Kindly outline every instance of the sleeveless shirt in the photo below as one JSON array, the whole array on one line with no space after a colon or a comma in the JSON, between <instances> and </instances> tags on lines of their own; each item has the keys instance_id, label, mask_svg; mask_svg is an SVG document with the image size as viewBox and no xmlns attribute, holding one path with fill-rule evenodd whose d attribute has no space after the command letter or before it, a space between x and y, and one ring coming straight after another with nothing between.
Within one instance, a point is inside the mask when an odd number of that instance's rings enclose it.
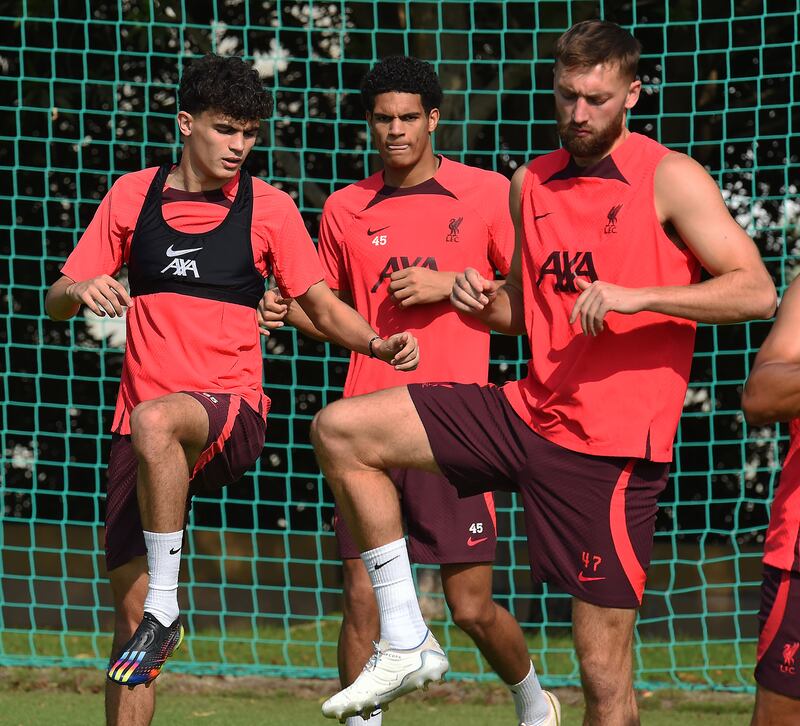
<instances>
[{"instance_id":1,"label":"sleeveless shirt","mask_svg":"<svg viewBox=\"0 0 800 726\"><path fill-rule=\"evenodd\" d=\"M592 167L579 167L564 148L530 162L521 191L522 241L522 279L527 331L532 353L526 378L505 385L503 389L516 412L541 436L568 449L594 455L644 458L659 462L672 461L672 444L685 397L690 372L696 324L688 320L647 311L629 315L612 312L605 317L604 330L595 338L582 333L579 319L571 325L568 318L580 292L574 280L601 280L629 288L652 286L684 286L699 280L700 264L689 249L681 249L667 236L657 217L654 200L654 179L657 165L670 150L650 139L633 132L618 148Z\"/></svg>"}]
</instances>

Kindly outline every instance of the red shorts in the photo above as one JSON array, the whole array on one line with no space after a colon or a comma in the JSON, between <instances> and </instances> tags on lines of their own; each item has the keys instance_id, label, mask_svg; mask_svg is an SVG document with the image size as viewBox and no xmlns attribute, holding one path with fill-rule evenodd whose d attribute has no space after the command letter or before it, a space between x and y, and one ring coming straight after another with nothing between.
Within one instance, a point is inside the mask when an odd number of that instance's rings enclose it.
<instances>
[{"instance_id":1,"label":"red shorts","mask_svg":"<svg viewBox=\"0 0 800 726\"><path fill-rule=\"evenodd\" d=\"M196 462L190 483L189 496L212 492L241 478L259 458L265 442L266 421L237 395L184 392L199 401L208 412L209 430L206 446ZM135 557L146 555L146 550L136 493L138 462L129 435L113 434L108 466L105 529L106 566L109 571L126 563Z\"/></svg>"},{"instance_id":2,"label":"red shorts","mask_svg":"<svg viewBox=\"0 0 800 726\"><path fill-rule=\"evenodd\" d=\"M636 608L641 602L652 550L658 496L666 485L669 465L642 459L586 455L558 446L535 433L514 411L499 387L471 384L409 384L408 390L423 424L439 468L462 496L470 496L491 488L519 492L523 503L533 581L548 581L584 601L607 607Z\"/></svg>"},{"instance_id":3,"label":"red shorts","mask_svg":"<svg viewBox=\"0 0 800 726\"><path fill-rule=\"evenodd\" d=\"M440 475L424 471L399 469L391 471L391 476L398 490L409 543L409 556L412 561L421 564L447 564L489 562L494 560L497 539L494 500L491 492L461 499L455 488ZM336 509L334 523L341 559L359 558L359 551L346 524Z\"/></svg>"},{"instance_id":4,"label":"red shorts","mask_svg":"<svg viewBox=\"0 0 800 726\"><path fill-rule=\"evenodd\" d=\"M758 616L760 628L755 673L755 679L758 684L769 690L791 698L800 699L800 573L765 565L761 589L761 602Z\"/></svg>"}]
</instances>

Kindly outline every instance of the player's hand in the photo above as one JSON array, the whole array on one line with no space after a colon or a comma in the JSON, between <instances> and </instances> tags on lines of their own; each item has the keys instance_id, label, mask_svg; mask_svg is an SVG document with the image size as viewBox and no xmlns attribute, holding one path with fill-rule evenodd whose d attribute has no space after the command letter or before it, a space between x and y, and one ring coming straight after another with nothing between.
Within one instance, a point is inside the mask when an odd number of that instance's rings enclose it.
<instances>
[{"instance_id":1,"label":"player's hand","mask_svg":"<svg viewBox=\"0 0 800 726\"><path fill-rule=\"evenodd\" d=\"M452 287L452 283L448 274L425 268L413 266L392 273L388 288L389 292L399 307L404 308L414 305L427 304L447 300Z\"/></svg>"},{"instance_id":2,"label":"player's hand","mask_svg":"<svg viewBox=\"0 0 800 726\"><path fill-rule=\"evenodd\" d=\"M451 303L459 311L471 314L480 312L490 305L496 297L501 281L485 279L475 268L468 268L462 273L457 273L450 296Z\"/></svg>"},{"instance_id":3,"label":"player's hand","mask_svg":"<svg viewBox=\"0 0 800 726\"><path fill-rule=\"evenodd\" d=\"M575 283L581 292L574 305L570 315L570 325L580 318L582 330L586 335L597 336L604 328L604 319L607 313L612 311L627 314L639 312L645 309L645 302L643 293L641 289L623 287L602 281L589 282L581 277L575 277Z\"/></svg>"},{"instance_id":4,"label":"player's hand","mask_svg":"<svg viewBox=\"0 0 800 726\"><path fill-rule=\"evenodd\" d=\"M283 319L288 312L288 304L290 300L281 296L277 287L266 290L257 307L257 317L260 335L269 336L272 330L280 328L284 326Z\"/></svg>"},{"instance_id":5,"label":"player's hand","mask_svg":"<svg viewBox=\"0 0 800 726\"><path fill-rule=\"evenodd\" d=\"M376 357L393 366L398 371L410 371L417 368L419 361L419 352L417 339L410 332L402 332L393 335L386 339L381 341L379 345L373 345L374 353Z\"/></svg>"},{"instance_id":6,"label":"player's hand","mask_svg":"<svg viewBox=\"0 0 800 726\"><path fill-rule=\"evenodd\" d=\"M122 317L125 308L132 306L132 301L128 292L122 284L109 275L102 275L88 280L71 283L64 292L70 299L79 304L83 304L99 317Z\"/></svg>"}]
</instances>

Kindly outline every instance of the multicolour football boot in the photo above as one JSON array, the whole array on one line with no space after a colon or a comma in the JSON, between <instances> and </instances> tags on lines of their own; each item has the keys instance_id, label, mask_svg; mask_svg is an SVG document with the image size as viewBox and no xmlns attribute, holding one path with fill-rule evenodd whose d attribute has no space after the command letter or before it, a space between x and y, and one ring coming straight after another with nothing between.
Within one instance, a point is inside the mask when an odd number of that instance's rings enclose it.
<instances>
[{"instance_id":1,"label":"multicolour football boot","mask_svg":"<svg viewBox=\"0 0 800 726\"><path fill-rule=\"evenodd\" d=\"M131 687L142 684L148 684L158 676L165 662L182 642L184 635L184 629L178 617L170 626L164 626L150 613L145 612L142 621L133 636L123 648L120 656L112 661L107 673L108 679L118 684Z\"/></svg>"}]
</instances>

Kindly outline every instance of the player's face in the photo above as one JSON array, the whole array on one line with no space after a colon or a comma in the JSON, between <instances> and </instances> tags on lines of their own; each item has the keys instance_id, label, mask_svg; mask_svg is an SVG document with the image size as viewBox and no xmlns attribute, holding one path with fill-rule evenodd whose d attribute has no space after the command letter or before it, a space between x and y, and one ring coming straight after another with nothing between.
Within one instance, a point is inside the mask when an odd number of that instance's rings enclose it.
<instances>
[{"instance_id":1,"label":"player's face","mask_svg":"<svg viewBox=\"0 0 800 726\"><path fill-rule=\"evenodd\" d=\"M260 124L258 120L244 121L232 119L220 113L208 110L195 115L181 111L178 115L178 124L184 138L185 152L190 153L192 166L200 175L211 181L220 181L224 183L235 176L255 143Z\"/></svg>"},{"instance_id":2,"label":"player's face","mask_svg":"<svg viewBox=\"0 0 800 726\"><path fill-rule=\"evenodd\" d=\"M631 81L621 73L617 65L599 64L593 67L564 68L557 62L554 82L556 116L559 136L565 148L577 159L598 160L611 151L617 141L624 136L626 111L633 107L638 100L641 84L638 80Z\"/></svg>"},{"instance_id":3,"label":"player's face","mask_svg":"<svg viewBox=\"0 0 800 726\"><path fill-rule=\"evenodd\" d=\"M439 118L439 109L432 109L429 114L424 111L420 94L389 92L376 96L372 112L367 114L367 120L371 129L373 142L385 166L393 168L411 168L427 155L432 154L431 135L437 126Z\"/></svg>"}]
</instances>

